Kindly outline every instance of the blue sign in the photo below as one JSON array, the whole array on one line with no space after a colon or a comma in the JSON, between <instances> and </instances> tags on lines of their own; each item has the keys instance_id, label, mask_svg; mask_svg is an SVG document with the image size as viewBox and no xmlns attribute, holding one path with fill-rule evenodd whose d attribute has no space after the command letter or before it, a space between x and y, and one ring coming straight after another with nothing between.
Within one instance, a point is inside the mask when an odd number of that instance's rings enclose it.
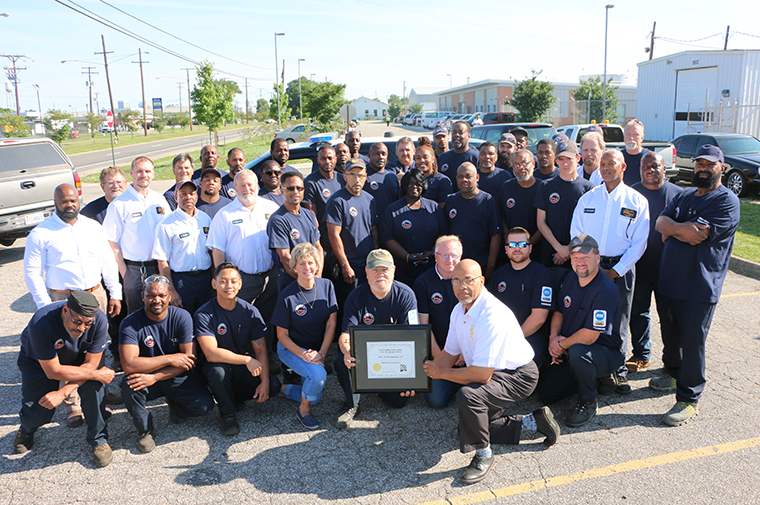
<instances>
[{"instance_id":1,"label":"blue sign","mask_svg":"<svg viewBox=\"0 0 760 505\"><path fill-rule=\"evenodd\" d=\"M154 98L152 99L153 109L155 110L162 111L162 98Z\"/></svg>"}]
</instances>

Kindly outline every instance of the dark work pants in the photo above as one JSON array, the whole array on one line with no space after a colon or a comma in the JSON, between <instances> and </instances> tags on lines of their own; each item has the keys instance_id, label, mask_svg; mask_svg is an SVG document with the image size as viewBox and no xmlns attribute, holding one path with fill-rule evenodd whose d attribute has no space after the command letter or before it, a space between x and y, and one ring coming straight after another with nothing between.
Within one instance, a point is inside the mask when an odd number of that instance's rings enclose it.
<instances>
[{"instance_id":1,"label":"dark work pants","mask_svg":"<svg viewBox=\"0 0 760 505\"><path fill-rule=\"evenodd\" d=\"M37 402L46 394L60 389L60 382L48 378L40 367L21 361L17 361L22 377L22 407L20 412L21 426L22 431L27 434L34 434L39 427L50 422L56 410L43 407ZM108 435L105 417L105 385L100 382L91 380L86 382L77 389L81 400L81 405L87 427L86 441L94 447L107 443Z\"/></svg>"},{"instance_id":2,"label":"dark work pants","mask_svg":"<svg viewBox=\"0 0 760 505\"><path fill-rule=\"evenodd\" d=\"M247 274L241 272L242 278L242 287L238 293L238 297L254 305L259 311L268 328L266 338L267 350L270 354L275 351L274 344L274 327L270 323L278 297L277 284L278 267L273 266L269 271L263 274Z\"/></svg>"},{"instance_id":3,"label":"dark work pants","mask_svg":"<svg viewBox=\"0 0 760 505\"><path fill-rule=\"evenodd\" d=\"M663 343L663 362L665 369L677 380L676 401L695 403L700 399L706 382L705 371L706 366L705 353L705 344L715 310L716 304L678 300L660 294L662 300L660 314L661 328Z\"/></svg>"},{"instance_id":4,"label":"dark work pants","mask_svg":"<svg viewBox=\"0 0 760 505\"><path fill-rule=\"evenodd\" d=\"M115 317L108 317L108 331L111 341L109 348L113 356L119 356L119 332L121 321L128 315L125 298L123 299L121 305L121 310ZM124 280L119 273L119 281L123 286ZM110 293L106 289L107 296L108 294L107 300L110 301ZM122 295L124 298L124 293Z\"/></svg>"},{"instance_id":5,"label":"dark work pants","mask_svg":"<svg viewBox=\"0 0 760 505\"><path fill-rule=\"evenodd\" d=\"M486 448L490 443L501 444L519 444L523 416L502 416L505 409L512 404L529 396L535 389L538 381L539 373L535 363L533 361L515 370L495 370L488 384L472 383L462 386L456 395L459 417L460 452L464 453Z\"/></svg>"},{"instance_id":6,"label":"dark work pants","mask_svg":"<svg viewBox=\"0 0 760 505\"><path fill-rule=\"evenodd\" d=\"M571 346L561 363L549 366L542 374L538 389L540 400L545 404L551 404L577 393L578 401L582 403L589 403L594 401L597 396L596 379L611 375L618 369L624 361L623 355L616 349L597 343L589 345L575 344Z\"/></svg>"},{"instance_id":7,"label":"dark work pants","mask_svg":"<svg viewBox=\"0 0 760 505\"><path fill-rule=\"evenodd\" d=\"M627 356L628 340L631 311L635 282L636 278L634 265L625 275L617 277L614 282L619 292L619 308L616 319L613 323L618 330L622 341L622 353L625 358ZM627 370L624 361L615 373L619 376L627 377ZM599 268L610 269L615 265L602 263Z\"/></svg>"},{"instance_id":8,"label":"dark work pants","mask_svg":"<svg viewBox=\"0 0 760 505\"><path fill-rule=\"evenodd\" d=\"M232 365L224 363L217 363L207 362L202 365L202 373L206 378L209 387L219 407L221 415L231 414L235 412L235 404L252 399L256 389L261 383L261 378L252 376L246 365ZM275 375L269 373L269 398L274 397L279 393L281 384Z\"/></svg>"},{"instance_id":9,"label":"dark work pants","mask_svg":"<svg viewBox=\"0 0 760 505\"><path fill-rule=\"evenodd\" d=\"M333 364L334 368L336 374L340 385L343 389L346 401L345 402L346 406L350 408L354 406L351 379L351 374L344 362L344 356L340 351ZM403 397L397 392L388 392L384 393L377 393L382 401L391 407L396 408L401 408L405 406L409 397Z\"/></svg>"},{"instance_id":10,"label":"dark work pants","mask_svg":"<svg viewBox=\"0 0 760 505\"><path fill-rule=\"evenodd\" d=\"M525 338L534 350L534 356L533 361L541 372L551 363L551 357L548 350L549 339L547 334L535 334Z\"/></svg>"},{"instance_id":11,"label":"dark work pants","mask_svg":"<svg viewBox=\"0 0 760 505\"><path fill-rule=\"evenodd\" d=\"M142 298L143 286L144 281L150 276L159 274L158 266L140 266L133 264L126 264L126 272L123 281L124 294L122 303L126 302L128 315L143 307L143 302Z\"/></svg>"},{"instance_id":12,"label":"dark work pants","mask_svg":"<svg viewBox=\"0 0 760 505\"><path fill-rule=\"evenodd\" d=\"M139 434L149 430L153 424L153 416L146 407L147 402L165 396L167 400L175 403L177 413L183 418L197 417L209 414L214 407L214 400L203 379L198 373L186 372L175 377L160 381L149 387L135 392L128 386L126 374L121 385L122 397L125 405L131 416Z\"/></svg>"},{"instance_id":13,"label":"dark work pants","mask_svg":"<svg viewBox=\"0 0 760 505\"><path fill-rule=\"evenodd\" d=\"M212 274L210 270L194 273L171 272L173 284L182 300L182 308L193 315L198 308L210 300L214 295L211 285Z\"/></svg>"},{"instance_id":14,"label":"dark work pants","mask_svg":"<svg viewBox=\"0 0 760 505\"><path fill-rule=\"evenodd\" d=\"M651 361L651 342L650 337L651 321L650 310L652 293L654 293L658 314L662 314L661 303L661 296L656 290L658 280L645 278L638 276L635 283L634 292L631 308L630 329L633 356L647 361Z\"/></svg>"}]
</instances>

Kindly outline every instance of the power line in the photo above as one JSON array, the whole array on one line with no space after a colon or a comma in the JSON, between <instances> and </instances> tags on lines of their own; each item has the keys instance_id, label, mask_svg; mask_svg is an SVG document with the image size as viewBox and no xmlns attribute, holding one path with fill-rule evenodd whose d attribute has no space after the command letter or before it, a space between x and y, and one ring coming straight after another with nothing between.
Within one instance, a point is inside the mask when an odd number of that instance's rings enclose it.
<instances>
[{"instance_id":1,"label":"power line","mask_svg":"<svg viewBox=\"0 0 760 505\"><path fill-rule=\"evenodd\" d=\"M697 39L690 40L686 40L674 39L660 36L655 38L658 39L678 43L690 43L697 42L718 36L722 36L724 34L720 32Z\"/></svg>"}]
</instances>

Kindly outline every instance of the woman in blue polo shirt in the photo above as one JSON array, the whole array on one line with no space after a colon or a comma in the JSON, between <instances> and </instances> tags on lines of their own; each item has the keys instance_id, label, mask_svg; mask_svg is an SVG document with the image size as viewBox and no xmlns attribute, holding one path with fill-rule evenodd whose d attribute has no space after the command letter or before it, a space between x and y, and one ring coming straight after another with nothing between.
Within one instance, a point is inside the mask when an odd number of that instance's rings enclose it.
<instances>
[{"instance_id":1,"label":"woman in blue polo shirt","mask_svg":"<svg viewBox=\"0 0 760 505\"><path fill-rule=\"evenodd\" d=\"M280 360L286 365L302 377L302 385L284 384L281 391L287 398L300 402L296 416L306 429L319 429L319 422L311 413L311 405L319 402L326 382L327 373L324 367L324 358L333 339L337 320L337 302L333 285L329 280L316 277L321 256L313 244L307 242L296 245L291 252L290 265L297 274L297 279L281 292L272 319L272 324L276 326L277 335L279 342L277 349Z\"/></svg>"}]
</instances>

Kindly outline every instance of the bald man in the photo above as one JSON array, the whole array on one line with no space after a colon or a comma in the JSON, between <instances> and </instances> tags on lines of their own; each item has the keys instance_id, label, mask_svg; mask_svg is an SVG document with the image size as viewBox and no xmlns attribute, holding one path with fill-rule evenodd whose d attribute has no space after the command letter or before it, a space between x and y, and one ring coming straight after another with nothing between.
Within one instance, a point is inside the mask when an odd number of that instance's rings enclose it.
<instances>
[{"instance_id":1,"label":"bald man","mask_svg":"<svg viewBox=\"0 0 760 505\"><path fill-rule=\"evenodd\" d=\"M490 446L491 442L502 444L519 444L521 430L537 431L545 436L544 444L552 446L560 435L560 429L548 407L544 407L526 416L501 415L511 404L528 397L535 390L539 376L537 367L533 361L533 350L524 337L520 325L511 310L483 288L485 280L479 264L471 259L464 259L455 267L451 281L458 302L453 311L445 346L433 361L425 361L424 368L428 376L434 379L443 379L463 385L456 396L459 415L460 451L465 453L475 450L476 454L460 479L465 483L476 483L485 478L495 462ZM465 367L453 368L460 353L465 362Z\"/></svg>"}]
</instances>

